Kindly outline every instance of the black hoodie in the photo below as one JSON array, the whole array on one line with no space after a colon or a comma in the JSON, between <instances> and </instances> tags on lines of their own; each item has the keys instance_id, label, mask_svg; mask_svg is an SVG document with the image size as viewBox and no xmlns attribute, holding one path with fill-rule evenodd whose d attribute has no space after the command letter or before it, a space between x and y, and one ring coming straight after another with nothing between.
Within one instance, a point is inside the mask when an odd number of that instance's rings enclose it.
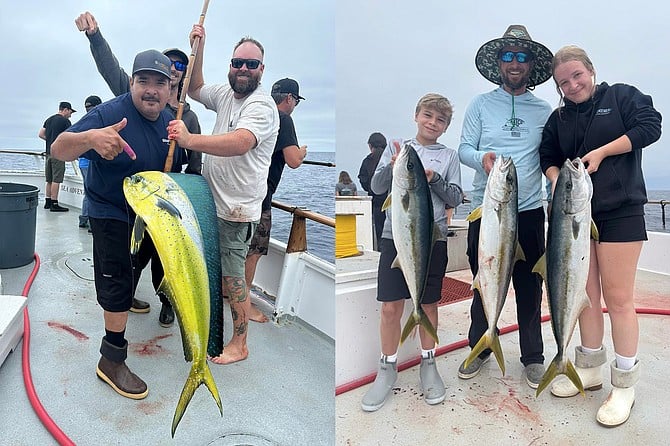
<instances>
[{"instance_id":1,"label":"black hoodie","mask_svg":"<svg viewBox=\"0 0 670 446\"><path fill-rule=\"evenodd\" d=\"M598 171L591 174L594 189L592 203L593 220L603 220L633 215L644 215L644 205L647 201L646 191L642 169L642 148L647 146L658 140L661 134L661 115L653 106L651 97L642 93L633 86L622 84L609 85L603 82L596 87L595 94L586 102L577 104L566 99L564 106L553 111L544 127L541 144L539 149L541 168L544 173L551 166L561 168L565 160L580 157L626 134L632 143L632 149L629 153L606 157L600 165Z\"/></svg>"}]
</instances>

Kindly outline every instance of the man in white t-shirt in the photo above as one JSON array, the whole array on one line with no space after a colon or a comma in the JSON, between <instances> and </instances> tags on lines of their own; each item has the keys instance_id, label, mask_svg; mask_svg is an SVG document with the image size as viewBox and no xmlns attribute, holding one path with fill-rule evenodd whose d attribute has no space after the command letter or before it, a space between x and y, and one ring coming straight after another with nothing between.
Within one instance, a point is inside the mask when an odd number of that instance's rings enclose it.
<instances>
[{"instance_id":1,"label":"man in white t-shirt","mask_svg":"<svg viewBox=\"0 0 670 446\"><path fill-rule=\"evenodd\" d=\"M248 298L245 280L245 261L250 242L261 216L261 206L267 190L267 180L270 163L279 128L279 116L274 100L259 87L264 67L263 63L264 49L259 42L249 37L242 38L235 46L228 75L229 84L205 84L202 71L205 34L204 26L195 24L190 36L192 45L196 37L200 38L188 92L189 96L209 109L218 112L212 135L190 134L182 121L172 121L168 129L169 138L177 140L180 146L203 152L202 174L211 187L216 205L218 218L224 295L229 297L234 328L232 338L220 355L211 360L217 364L227 364L246 359L248 355L246 339L251 304Z\"/></svg>"}]
</instances>

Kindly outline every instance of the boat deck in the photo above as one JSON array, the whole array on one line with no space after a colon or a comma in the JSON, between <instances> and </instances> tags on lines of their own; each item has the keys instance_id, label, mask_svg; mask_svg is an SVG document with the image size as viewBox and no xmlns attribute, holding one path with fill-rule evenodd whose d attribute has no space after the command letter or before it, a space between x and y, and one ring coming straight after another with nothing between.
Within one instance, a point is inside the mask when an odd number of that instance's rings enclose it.
<instances>
[{"instance_id":1,"label":"boat deck","mask_svg":"<svg viewBox=\"0 0 670 446\"><path fill-rule=\"evenodd\" d=\"M149 396L141 402L123 398L95 376L101 338L104 334L101 309L95 300L90 233L77 227L77 208L63 214L44 211L41 198L37 214L36 252L42 263L28 296L28 309L30 316L30 355L34 386L46 411L76 445L102 444L267 445L331 445L335 443L334 392L334 341L296 318L278 323L251 323L248 340L250 355L247 360L226 366L209 363L221 396L224 413L220 416L215 402L204 385L197 389L172 440L170 430L174 409L192 364L184 361L179 327L163 328L157 323L160 304L152 289L149 270L144 273L136 296L151 303L149 314L130 314L126 334L130 344L127 362L132 370L148 383ZM22 347L20 343L0 367L0 443L4 445L42 445L57 444L30 407L23 382L21 363ZM3 295L20 295L35 262L22 267L0 270ZM224 307L226 333L223 340L230 339L230 310ZM271 307L262 307L271 315Z\"/></svg>"},{"instance_id":2,"label":"boat deck","mask_svg":"<svg viewBox=\"0 0 670 446\"><path fill-rule=\"evenodd\" d=\"M362 412L359 404L370 383L341 393L336 398L337 444L350 446L363 445L433 445L444 444L467 445L596 445L667 444L667 421L670 416L670 380L667 368L670 363L670 348L668 344L668 315L639 314L640 338L639 352L642 374L636 389L636 403L628 422L617 428L604 428L594 420L597 410L610 391L609 368L603 367L603 389L566 399L554 398L547 389L536 399L535 390L527 386L519 356L518 330L500 336L507 370L504 377L494 358L484 365L480 374L469 380L458 379L457 370L470 348L458 346L468 337L470 299L439 307L439 349L454 345L455 349L442 354L436 360L447 390L447 398L440 405L430 406L424 402L419 382L419 368L418 357L404 363L411 366L400 372L392 394L381 409L373 413ZM670 276L639 270L636 283L636 308L641 309L655 309L670 310ZM501 329L516 323L515 302L511 286L510 292L498 325ZM546 367L556 353L556 346L549 322L543 322ZM608 352L608 362L614 359L608 319L605 315L605 346ZM461 270L447 273L449 277L471 283L470 271ZM570 358L574 360L574 346L579 344L578 326L571 340ZM364 270L365 258L361 257L350 262L359 270ZM542 315L549 315L545 297ZM368 324L378 324L378 319L367 317ZM371 376L361 378L358 382L370 382ZM418 339L409 338L408 343L417 343Z\"/></svg>"}]
</instances>

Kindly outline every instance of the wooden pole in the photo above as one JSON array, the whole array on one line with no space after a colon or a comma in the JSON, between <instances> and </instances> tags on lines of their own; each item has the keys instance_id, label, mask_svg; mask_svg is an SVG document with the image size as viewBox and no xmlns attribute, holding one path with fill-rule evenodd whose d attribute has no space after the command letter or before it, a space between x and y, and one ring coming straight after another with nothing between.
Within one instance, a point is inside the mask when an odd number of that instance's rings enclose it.
<instances>
[{"instance_id":1,"label":"wooden pole","mask_svg":"<svg viewBox=\"0 0 670 446\"><path fill-rule=\"evenodd\" d=\"M200 38L196 36L192 45L186 72L183 79L182 90L179 99L179 103L175 119L180 120L183 114L183 110L186 98L195 59L200 39ZM164 168L164 172L170 172L172 168L176 140L170 140L169 144L168 153ZM209 4L209 0L204 0L202 11L199 20L199 25L203 25L205 17Z\"/></svg>"}]
</instances>

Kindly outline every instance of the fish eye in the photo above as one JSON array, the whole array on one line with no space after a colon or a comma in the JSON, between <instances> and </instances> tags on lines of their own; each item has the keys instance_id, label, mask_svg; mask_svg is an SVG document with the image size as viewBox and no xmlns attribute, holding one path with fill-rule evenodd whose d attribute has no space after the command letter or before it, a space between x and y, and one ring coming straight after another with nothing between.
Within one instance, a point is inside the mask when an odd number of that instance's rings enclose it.
<instances>
[{"instance_id":1,"label":"fish eye","mask_svg":"<svg viewBox=\"0 0 670 446\"><path fill-rule=\"evenodd\" d=\"M412 162L408 162L407 167L409 168L407 169L412 169L414 168L414 164Z\"/></svg>"}]
</instances>

